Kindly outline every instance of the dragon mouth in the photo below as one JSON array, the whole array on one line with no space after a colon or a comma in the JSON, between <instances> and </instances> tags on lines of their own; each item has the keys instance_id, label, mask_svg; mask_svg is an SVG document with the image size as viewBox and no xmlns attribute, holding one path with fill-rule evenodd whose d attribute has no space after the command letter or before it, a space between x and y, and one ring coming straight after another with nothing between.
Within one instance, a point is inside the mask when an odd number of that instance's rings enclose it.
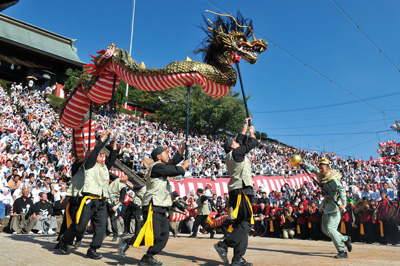
<instances>
[{"instance_id":1,"label":"dragon mouth","mask_svg":"<svg viewBox=\"0 0 400 266\"><path fill-rule=\"evenodd\" d=\"M246 60L250 63L252 64L256 63L259 54L263 53L267 48L267 46L257 41L253 42L255 43L238 43L236 44L238 49L237 49L236 53L242 58Z\"/></svg>"}]
</instances>

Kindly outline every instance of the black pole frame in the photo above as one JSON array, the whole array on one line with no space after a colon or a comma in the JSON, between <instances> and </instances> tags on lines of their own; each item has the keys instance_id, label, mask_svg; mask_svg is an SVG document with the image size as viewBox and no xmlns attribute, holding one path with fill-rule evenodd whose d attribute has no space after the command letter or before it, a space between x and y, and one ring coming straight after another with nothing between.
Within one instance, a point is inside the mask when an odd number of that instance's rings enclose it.
<instances>
[{"instance_id":1,"label":"black pole frame","mask_svg":"<svg viewBox=\"0 0 400 266\"><path fill-rule=\"evenodd\" d=\"M189 130L189 124L190 106L190 90L191 86L189 85L187 85L187 98L186 115L186 143L188 142ZM188 160L189 154L188 147L189 146L185 145L185 156L186 160Z\"/></svg>"},{"instance_id":2,"label":"black pole frame","mask_svg":"<svg viewBox=\"0 0 400 266\"><path fill-rule=\"evenodd\" d=\"M93 104L91 99L90 101L89 116L89 130L88 135L89 133L88 144L88 152L92 151L90 150L91 142L90 144L91 136L91 131L92 115L92 106Z\"/></svg>"},{"instance_id":3,"label":"black pole frame","mask_svg":"<svg viewBox=\"0 0 400 266\"><path fill-rule=\"evenodd\" d=\"M246 111L247 118L250 117L249 111L247 103L247 101L244 89L243 83L239 66L239 61L235 61L239 77L243 99ZM248 123L249 126L251 126L251 120L249 120Z\"/></svg>"},{"instance_id":4,"label":"black pole frame","mask_svg":"<svg viewBox=\"0 0 400 266\"><path fill-rule=\"evenodd\" d=\"M110 110L109 123L109 127L111 127L112 118L114 106L113 107L114 103L114 100L116 83L116 79L117 75L115 73L114 77L113 84L112 96L110 104Z\"/></svg>"}]
</instances>

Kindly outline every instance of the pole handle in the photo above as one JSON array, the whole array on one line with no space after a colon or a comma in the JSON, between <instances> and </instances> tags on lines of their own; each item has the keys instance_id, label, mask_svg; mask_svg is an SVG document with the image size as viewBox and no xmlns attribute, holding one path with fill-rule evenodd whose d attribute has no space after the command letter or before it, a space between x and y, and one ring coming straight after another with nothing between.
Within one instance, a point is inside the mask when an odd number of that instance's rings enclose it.
<instances>
[{"instance_id":1,"label":"pole handle","mask_svg":"<svg viewBox=\"0 0 400 266\"><path fill-rule=\"evenodd\" d=\"M248 106L243 84L240 70L239 65L239 61L237 60L235 61L239 77L239 79L241 87L242 94L245 107L246 113L246 118L250 117ZM248 121L248 125L250 128L251 124L251 120Z\"/></svg>"}]
</instances>

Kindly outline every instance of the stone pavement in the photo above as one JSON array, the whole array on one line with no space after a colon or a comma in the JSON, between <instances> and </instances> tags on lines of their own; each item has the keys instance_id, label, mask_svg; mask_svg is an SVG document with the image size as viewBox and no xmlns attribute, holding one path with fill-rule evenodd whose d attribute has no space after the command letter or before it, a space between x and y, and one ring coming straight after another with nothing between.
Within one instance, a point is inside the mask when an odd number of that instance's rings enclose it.
<instances>
[{"instance_id":1,"label":"stone pavement","mask_svg":"<svg viewBox=\"0 0 400 266\"><path fill-rule=\"evenodd\" d=\"M349 259L337 260L332 258L336 253L332 242L316 241L290 240L268 238L250 237L248 249L245 258L256 266L271 265L322 265L348 266L353 265L369 266L374 265L400 265L400 247L386 246L376 244L370 245L357 243L353 245L353 252L349 253ZM85 257L92 235L85 236L82 246L76 250L72 248L70 255L61 255L58 250L54 252L53 248L56 243L56 236L34 235L12 235L0 233L0 265L64 265L68 266L81 265L136 265L145 252L147 248L143 247L138 249L131 247L127 252L127 258L119 259L117 252L117 243L111 242L111 237L107 237L102 248L98 250L104 257L100 260L92 260ZM189 239L187 235L178 235L178 238L170 238L166 248L156 258L166 265L180 266L193 265L211 266L224 265L213 247L219 239L210 239L205 236L200 236L196 239ZM233 252L230 248L227 255L231 258Z\"/></svg>"}]
</instances>

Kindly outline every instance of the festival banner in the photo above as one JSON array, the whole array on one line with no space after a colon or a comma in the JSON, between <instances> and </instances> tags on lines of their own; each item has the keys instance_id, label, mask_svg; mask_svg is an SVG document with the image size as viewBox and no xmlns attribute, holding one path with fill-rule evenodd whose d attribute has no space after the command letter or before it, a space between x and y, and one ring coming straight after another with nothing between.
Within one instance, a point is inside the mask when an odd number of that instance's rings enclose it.
<instances>
[{"instance_id":1,"label":"festival banner","mask_svg":"<svg viewBox=\"0 0 400 266\"><path fill-rule=\"evenodd\" d=\"M186 196L190 193L190 191L196 192L197 188L205 188L207 184L211 185L214 194L217 194L217 196L223 196L224 194L228 194L228 184L230 180L229 178L220 178L214 181L214 180L199 178L187 178L181 181L170 180L171 186L171 191L177 191L181 197ZM253 177L253 183L255 188L263 187L261 188L268 194L273 191L280 191L282 186L287 182L292 189L300 188L306 182L310 182L311 178L305 174L301 174L287 178L286 179L282 176L259 176Z\"/></svg>"}]
</instances>

